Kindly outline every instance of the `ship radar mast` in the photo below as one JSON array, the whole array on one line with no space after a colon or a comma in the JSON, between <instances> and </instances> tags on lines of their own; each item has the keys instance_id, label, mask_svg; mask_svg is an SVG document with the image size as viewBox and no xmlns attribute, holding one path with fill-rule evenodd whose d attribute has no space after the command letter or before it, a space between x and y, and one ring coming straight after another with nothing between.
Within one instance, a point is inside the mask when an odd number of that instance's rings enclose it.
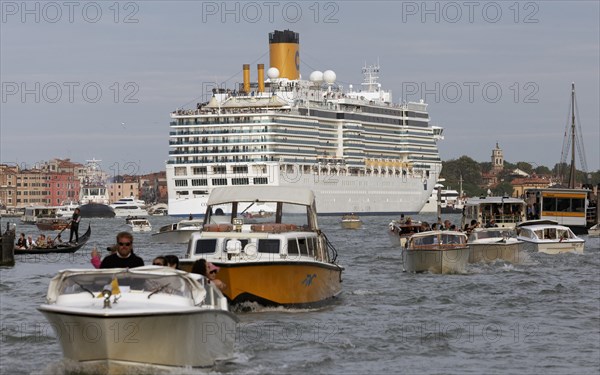
<instances>
[{"instance_id":1,"label":"ship radar mast","mask_svg":"<svg viewBox=\"0 0 600 375\"><path fill-rule=\"evenodd\" d=\"M367 66L365 62L365 66L361 69L364 77L364 81L361 85L364 87L367 92L374 92L381 87L378 82L379 76L378 76L380 68L379 63L372 65Z\"/></svg>"}]
</instances>

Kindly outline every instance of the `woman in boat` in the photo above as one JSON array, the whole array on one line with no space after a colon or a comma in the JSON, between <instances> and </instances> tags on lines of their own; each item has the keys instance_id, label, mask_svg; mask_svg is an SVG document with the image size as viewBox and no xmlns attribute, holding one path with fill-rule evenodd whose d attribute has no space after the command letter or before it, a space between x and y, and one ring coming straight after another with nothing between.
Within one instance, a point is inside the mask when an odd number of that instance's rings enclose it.
<instances>
[{"instance_id":1,"label":"woman in boat","mask_svg":"<svg viewBox=\"0 0 600 375\"><path fill-rule=\"evenodd\" d=\"M193 263L191 273L194 273L202 275L209 279L209 282L213 282L221 291L225 289L226 284L220 280L216 278L220 268L211 263L206 261L205 259L200 259Z\"/></svg>"},{"instance_id":2,"label":"woman in boat","mask_svg":"<svg viewBox=\"0 0 600 375\"><path fill-rule=\"evenodd\" d=\"M167 264L167 262L164 256L157 256L157 257L153 259L152 265L159 266L166 266Z\"/></svg>"},{"instance_id":3,"label":"woman in boat","mask_svg":"<svg viewBox=\"0 0 600 375\"><path fill-rule=\"evenodd\" d=\"M179 259L177 256L173 255L167 255L163 257L166 263L166 266L176 269L180 269L179 264Z\"/></svg>"}]
</instances>

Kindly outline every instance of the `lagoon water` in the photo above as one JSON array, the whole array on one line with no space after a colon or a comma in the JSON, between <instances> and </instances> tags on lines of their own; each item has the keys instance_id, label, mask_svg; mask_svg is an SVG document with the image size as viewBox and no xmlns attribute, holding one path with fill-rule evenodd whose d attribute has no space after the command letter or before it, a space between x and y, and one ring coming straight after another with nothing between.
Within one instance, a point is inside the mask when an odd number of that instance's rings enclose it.
<instances>
[{"instance_id":1,"label":"lagoon water","mask_svg":"<svg viewBox=\"0 0 600 375\"><path fill-rule=\"evenodd\" d=\"M132 374L160 373L187 374L221 373L228 374L264 374L269 373L302 374L322 373L333 374L399 373L414 374L599 374L600 367L600 238L586 238L585 254L533 255L526 264L512 265L499 262L489 265L471 264L466 275L411 274L402 272L400 249L392 247L386 233L391 216L363 217L364 227L358 230L341 229L339 217L321 217L322 228L339 252L338 262L345 267L342 296L326 307L310 310L250 307L250 311L239 312L240 322L236 331L236 350L234 359L209 369L164 369L149 367L125 367L120 372ZM85 247L73 255L17 256L15 267L0 267L0 374L40 374L95 373L100 370L64 360L55 335L37 308L44 301L49 281L61 268L90 268L89 253L93 246L103 249L114 242L114 234L127 228L122 218L110 219L92 219L92 238ZM149 264L154 256L165 254L184 255L185 245L151 244L150 234L135 234L135 251ZM150 217L154 230L175 220L168 217ZM37 233L35 226L18 224L17 232ZM459 223L459 215L447 215L455 223ZM432 222L433 217L416 217ZM80 227L87 228L87 218ZM4 218L1 227L6 227Z\"/></svg>"}]
</instances>

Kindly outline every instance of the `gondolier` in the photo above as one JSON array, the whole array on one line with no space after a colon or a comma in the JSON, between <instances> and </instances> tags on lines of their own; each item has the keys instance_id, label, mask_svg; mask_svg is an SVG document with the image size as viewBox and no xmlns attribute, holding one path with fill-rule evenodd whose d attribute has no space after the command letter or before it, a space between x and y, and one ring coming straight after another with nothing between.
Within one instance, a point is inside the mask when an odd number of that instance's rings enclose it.
<instances>
[{"instance_id":1,"label":"gondolier","mask_svg":"<svg viewBox=\"0 0 600 375\"><path fill-rule=\"evenodd\" d=\"M79 236L78 231L79 223L81 219L80 213L80 209L76 208L73 213L71 222L70 231L70 237L69 242L72 242L73 238L74 233L75 235L75 243L77 244L79 240Z\"/></svg>"}]
</instances>

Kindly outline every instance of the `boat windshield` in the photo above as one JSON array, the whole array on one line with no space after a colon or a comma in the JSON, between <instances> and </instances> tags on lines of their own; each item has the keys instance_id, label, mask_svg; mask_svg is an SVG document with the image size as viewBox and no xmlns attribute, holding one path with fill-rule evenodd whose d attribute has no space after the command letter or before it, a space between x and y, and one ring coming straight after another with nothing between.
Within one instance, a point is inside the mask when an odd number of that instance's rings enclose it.
<instances>
[{"instance_id":1,"label":"boat windshield","mask_svg":"<svg viewBox=\"0 0 600 375\"><path fill-rule=\"evenodd\" d=\"M235 202L211 207L212 211L209 211L207 222L211 224L233 223L233 219L241 219L245 224L282 223L293 224L299 227L308 227L309 221L307 206L297 204L270 202Z\"/></svg>"},{"instance_id":2,"label":"boat windshield","mask_svg":"<svg viewBox=\"0 0 600 375\"><path fill-rule=\"evenodd\" d=\"M472 232L469 238L469 241L480 240L478 239L499 238L507 238L516 237L515 231L498 228L500 229L488 230L476 231Z\"/></svg>"},{"instance_id":3,"label":"boat windshield","mask_svg":"<svg viewBox=\"0 0 600 375\"><path fill-rule=\"evenodd\" d=\"M62 295L84 293L91 293L98 297L104 289L111 290L113 294L132 292L152 292L180 296L188 298L192 298L191 285L188 284L185 279L177 275L149 274L141 274L128 272L118 273L108 273L104 274L95 272L96 273L83 273L66 276L58 287L58 295Z\"/></svg>"}]
</instances>

